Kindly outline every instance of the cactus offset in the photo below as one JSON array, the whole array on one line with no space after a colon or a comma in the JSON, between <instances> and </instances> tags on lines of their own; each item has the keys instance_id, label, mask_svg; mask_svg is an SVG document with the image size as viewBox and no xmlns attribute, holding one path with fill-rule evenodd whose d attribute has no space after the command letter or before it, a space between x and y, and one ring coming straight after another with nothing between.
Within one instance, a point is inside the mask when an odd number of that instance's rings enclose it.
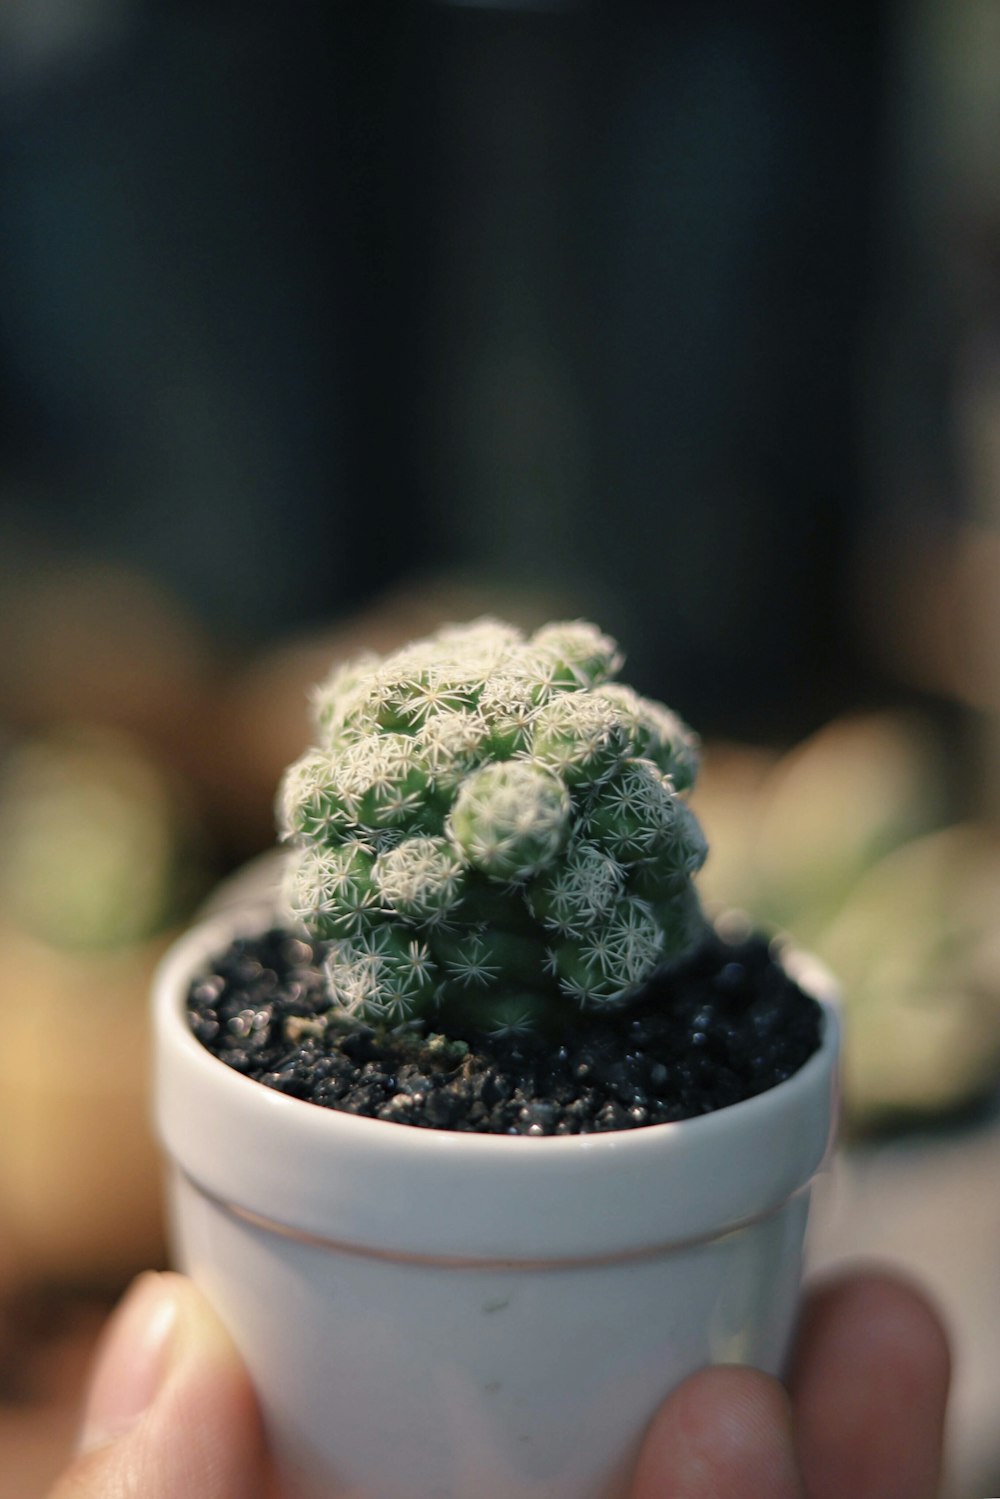
<instances>
[{"instance_id":1,"label":"cactus offset","mask_svg":"<svg viewBox=\"0 0 1000 1499\"><path fill-rule=\"evenodd\" d=\"M701 829L683 798L697 774L697 738L669 709L612 680L623 659L615 642L585 621L550 624L526 638L511 626L489 619L451 627L382 659L370 655L338 668L314 695L314 718L321 741L287 770L277 802L280 834L291 845L283 896L289 914L328 945L326 967L333 1005L371 1024L396 1024L431 1016L437 1029L472 1028L506 1036L556 1024L569 1005L595 1010L623 1004L661 964L687 957L706 930L692 881L707 853Z\"/></svg>"}]
</instances>

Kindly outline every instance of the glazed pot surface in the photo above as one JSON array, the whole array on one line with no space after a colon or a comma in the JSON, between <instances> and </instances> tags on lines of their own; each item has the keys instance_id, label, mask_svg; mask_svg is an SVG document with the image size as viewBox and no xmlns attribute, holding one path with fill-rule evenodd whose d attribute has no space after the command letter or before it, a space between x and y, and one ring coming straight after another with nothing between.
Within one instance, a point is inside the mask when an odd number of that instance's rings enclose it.
<instances>
[{"instance_id":1,"label":"glazed pot surface","mask_svg":"<svg viewBox=\"0 0 1000 1499\"><path fill-rule=\"evenodd\" d=\"M432 1131L342 1114L278 1094L233 1072L202 1047L188 1029L183 1007L189 980L237 935L268 920L260 910L222 913L179 943L162 965L155 990L157 1122L170 1162L170 1207L177 1261L209 1295L248 1362L293 1499L326 1499L341 1492L390 1499L604 1499L623 1494L641 1433L668 1389L705 1362L739 1361L779 1373L796 1313L809 1183L826 1158L834 1125L838 1017L827 1002L822 1047L794 1076L765 1094L698 1119L600 1135L529 1139Z\"/></svg>"}]
</instances>

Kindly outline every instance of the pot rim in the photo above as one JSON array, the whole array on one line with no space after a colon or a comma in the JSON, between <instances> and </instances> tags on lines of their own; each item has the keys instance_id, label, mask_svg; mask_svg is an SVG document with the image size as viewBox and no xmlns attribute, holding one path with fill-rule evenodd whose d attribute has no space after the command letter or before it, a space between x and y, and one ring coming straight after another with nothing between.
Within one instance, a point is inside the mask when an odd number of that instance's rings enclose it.
<instances>
[{"instance_id":1,"label":"pot rim","mask_svg":"<svg viewBox=\"0 0 1000 1499\"><path fill-rule=\"evenodd\" d=\"M775 1211L819 1171L831 1146L836 1120L836 1070L840 1032L835 984L818 960L793 950L781 958L791 975L823 1004L822 1044L794 1075L755 1097L696 1118L634 1129L568 1136L514 1137L429 1129L348 1114L279 1093L230 1069L200 1043L187 1026L184 1006L189 980L235 937L261 930L274 920L273 905L259 901L211 914L172 946L161 961L153 982L156 1123L162 1144L177 1168L208 1196L249 1218L291 1235L384 1255L520 1262L642 1254L714 1237Z\"/></svg>"}]
</instances>

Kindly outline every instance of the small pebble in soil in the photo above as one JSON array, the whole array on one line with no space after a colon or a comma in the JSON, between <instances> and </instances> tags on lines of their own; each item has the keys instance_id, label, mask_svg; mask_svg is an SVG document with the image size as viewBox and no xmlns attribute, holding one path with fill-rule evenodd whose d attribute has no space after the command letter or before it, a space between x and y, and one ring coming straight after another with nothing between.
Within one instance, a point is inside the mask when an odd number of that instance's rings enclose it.
<instances>
[{"instance_id":1,"label":"small pebble in soil","mask_svg":"<svg viewBox=\"0 0 1000 1499\"><path fill-rule=\"evenodd\" d=\"M797 987L773 957L765 938L753 936L734 945L714 936L687 964L655 974L627 1008L606 1015L570 1016L561 1035L501 1041L469 1033L450 1042L411 1025L382 1035L365 1025L325 1024L330 1005L322 972L323 947L276 928L258 937L239 939L190 987L188 1017L194 1035L227 1065L273 1089L335 1110L429 1128L535 1137L636 1128L698 1116L752 1097L793 1075L819 1046L822 1022L821 1006Z\"/></svg>"}]
</instances>

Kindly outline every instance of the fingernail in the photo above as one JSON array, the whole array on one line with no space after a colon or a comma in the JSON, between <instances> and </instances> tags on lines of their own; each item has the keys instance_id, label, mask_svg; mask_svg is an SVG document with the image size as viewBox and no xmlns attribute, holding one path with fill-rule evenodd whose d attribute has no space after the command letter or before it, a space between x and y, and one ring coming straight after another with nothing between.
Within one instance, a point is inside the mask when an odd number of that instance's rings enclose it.
<instances>
[{"instance_id":1,"label":"fingernail","mask_svg":"<svg viewBox=\"0 0 1000 1499\"><path fill-rule=\"evenodd\" d=\"M131 1428L153 1402L167 1368L170 1340L177 1317L177 1301L167 1279L151 1272L137 1278L115 1311L100 1341L87 1399L77 1451L86 1452L111 1442Z\"/></svg>"}]
</instances>

